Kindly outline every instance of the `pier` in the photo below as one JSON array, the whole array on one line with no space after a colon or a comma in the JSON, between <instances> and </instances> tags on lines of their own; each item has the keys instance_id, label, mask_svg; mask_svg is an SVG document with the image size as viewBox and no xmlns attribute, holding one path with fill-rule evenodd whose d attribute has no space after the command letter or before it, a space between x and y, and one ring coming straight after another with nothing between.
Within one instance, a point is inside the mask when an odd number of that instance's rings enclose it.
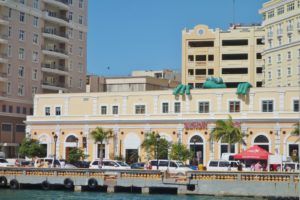
<instances>
[{"instance_id":1,"label":"pier","mask_svg":"<svg viewBox=\"0 0 300 200\"><path fill-rule=\"evenodd\" d=\"M129 191L134 191L147 194L158 192L162 193L167 192L178 194L212 195L233 196L250 196L273 197L299 197L299 174L295 173L263 172L218 172L196 171L190 171L184 176L175 176L156 170L111 170L89 169L69 169L47 168L0 168L0 187L9 187L12 189L17 189L21 188L25 185L34 185L45 190L54 189L54 186L60 186L70 190L78 191L87 190L100 190L108 192Z\"/></svg>"}]
</instances>

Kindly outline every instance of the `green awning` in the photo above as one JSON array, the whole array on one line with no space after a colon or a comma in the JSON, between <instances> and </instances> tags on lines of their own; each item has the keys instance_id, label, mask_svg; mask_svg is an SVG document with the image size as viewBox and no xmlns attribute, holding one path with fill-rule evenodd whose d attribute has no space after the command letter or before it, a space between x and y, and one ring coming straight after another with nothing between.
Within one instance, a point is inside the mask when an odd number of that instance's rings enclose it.
<instances>
[{"instance_id":1,"label":"green awning","mask_svg":"<svg viewBox=\"0 0 300 200\"><path fill-rule=\"evenodd\" d=\"M250 83L246 82L242 83L238 83L240 84L238 85L236 94L241 95L246 95L249 91L249 90L252 86Z\"/></svg>"}]
</instances>

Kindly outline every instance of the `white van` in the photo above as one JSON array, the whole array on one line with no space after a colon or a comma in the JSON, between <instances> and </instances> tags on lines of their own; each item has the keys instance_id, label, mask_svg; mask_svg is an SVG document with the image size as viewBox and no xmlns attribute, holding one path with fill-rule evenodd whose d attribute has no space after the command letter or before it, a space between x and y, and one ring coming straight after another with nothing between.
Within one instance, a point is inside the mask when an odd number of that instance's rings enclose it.
<instances>
[{"instance_id":1,"label":"white van","mask_svg":"<svg viewBox=\"0 0 300 200\"><path fill-rule=\"evenodd\" d=\"M102 164L101 169L131 169L129 165L122 161L112 160L110 160L104 159ZM100 159L95 159L97 160L92 161L89 168L92 169L99 169L99 165Z\"/></svg>"},{"instance_id":2,"label":"white van","mask_svg":"<svg viewBox=\"0 0 300 200\"><path fill-rule=\"evenodd\" d=\"M210 160L207 165L207 171L238 171L238 166L240 165L239 161L235 161L219 160Z\"/></svg>"},{"instance_id":3,"label":"white van","mask_svg":"<svg viewBox=\"0 0 300 200\"><path fill-rule=\"evenodd\" d=\"M184 163L180 161L172 160L159 160L159 170L162 171L167 171L167 169L169 173L174 174L181 175L185 175L187 171L192 171L192 169L184 165ZM150 160L150 165L151 165L153 170L157 170L157 160Z\"/></svg>"}]
</instances>

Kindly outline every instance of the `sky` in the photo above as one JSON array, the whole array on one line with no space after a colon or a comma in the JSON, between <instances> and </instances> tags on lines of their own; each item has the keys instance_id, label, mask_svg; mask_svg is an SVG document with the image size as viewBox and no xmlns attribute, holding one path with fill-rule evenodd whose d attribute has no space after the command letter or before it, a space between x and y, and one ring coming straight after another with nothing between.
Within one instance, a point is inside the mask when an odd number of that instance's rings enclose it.
<instances>
[{"instance_id":1,"label":"sky","mask_svg":"<svg viewBox=\"0 0 300 200\"><path fill-rule=\"evenodd\" d=\"M261 22L261 17L258 11L266 0L235 0L234 13L233 10L233 0L89 0L88 17L87 67L89 74L94 74L102 76L129 76L133 70L155 70L166 69L181 70L181 33L184 28L191 29L198 24L205 24L212 28L219 28L226 30L233 21L233 15L236 23L254 23Z\"/></svg>"}]
</instances>

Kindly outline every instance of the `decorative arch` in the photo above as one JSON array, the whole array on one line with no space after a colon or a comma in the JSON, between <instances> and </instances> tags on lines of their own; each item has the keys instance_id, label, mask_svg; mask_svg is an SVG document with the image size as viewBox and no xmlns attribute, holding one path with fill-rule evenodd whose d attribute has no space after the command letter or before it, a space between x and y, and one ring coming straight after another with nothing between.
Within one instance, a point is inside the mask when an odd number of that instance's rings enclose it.
<instances>
[{"instance_id":1,"label":"decorative arch","mask_svg":"<svg viewBox=\"0 0 300 200\"><path fill-rule=\"evenodd\" d=\"M269 137L265 134L264 133L260 133L258 134L254 137L252 139L252 145L256 145L264 149L269 152L271 151L271 144L270 140L271 141Z\"/></svg>"},{"instance_id":2,"label":"decorative arch","mask_svg":"<svg viewBox=\"0 0 300 200\"><path fill-rule=\"evenodd\" d=\"M46 149L46 153L45 157L49 157L51 153L52 148L53 138L51 138L48 134L44 133L43 132L40 136L39 134L38 140L41 145Z\"/></svg>"},{"instance_id":3,"label":"decorative arch","mask_svg":"<svg viewBox=\"0 0 300 200\"><path fill-rule=\"evenodd\" d=\"M137 133L132 132L125 135L124 141L123 154L125 157L126 162L130 164L136 162L138 162L139 157L140 153L141 140Z\"/></svg>"},{"instance_id":4,"label":"decorative arch","mask_svg":"<svg viewBox=\"0 0 300 200\"><path fill-rule=\"evenodd\" d=\"M68 135L70 136L66 137L65 142L76 142L77 139L78 141L78 138L74 135Z\"/></svg>"},{"instance_id":5,"label":"decorative arch","mask_svg":"<svg viewBox=\"0 0 300 200\"><path fill-rule=\"evenodd\" d=\"M203 135L199 132L195 132L195 133L191 135L188 139L187 144L188 142L188 148L192 151L194 152L193 158L194 159L190 160L190 164L202 164L206 163L206 154L205 141Z\"/></svg>"},{"instance_id":6,"label":"decorative arch","mask_svg":"<svg viewBox=\"0 0 300 200\"><path fill-rule=\"evenodd\" d=\"M76 148L78 144L76 141L76 138L80 139L79 138L76 134L72 133L68 133L70 134L66 135L65 139L63 144L64 144L63 152L63 156L61 156L65 159L68 159L69 152L72 148Z\"/></svg>"}]
</instances>

